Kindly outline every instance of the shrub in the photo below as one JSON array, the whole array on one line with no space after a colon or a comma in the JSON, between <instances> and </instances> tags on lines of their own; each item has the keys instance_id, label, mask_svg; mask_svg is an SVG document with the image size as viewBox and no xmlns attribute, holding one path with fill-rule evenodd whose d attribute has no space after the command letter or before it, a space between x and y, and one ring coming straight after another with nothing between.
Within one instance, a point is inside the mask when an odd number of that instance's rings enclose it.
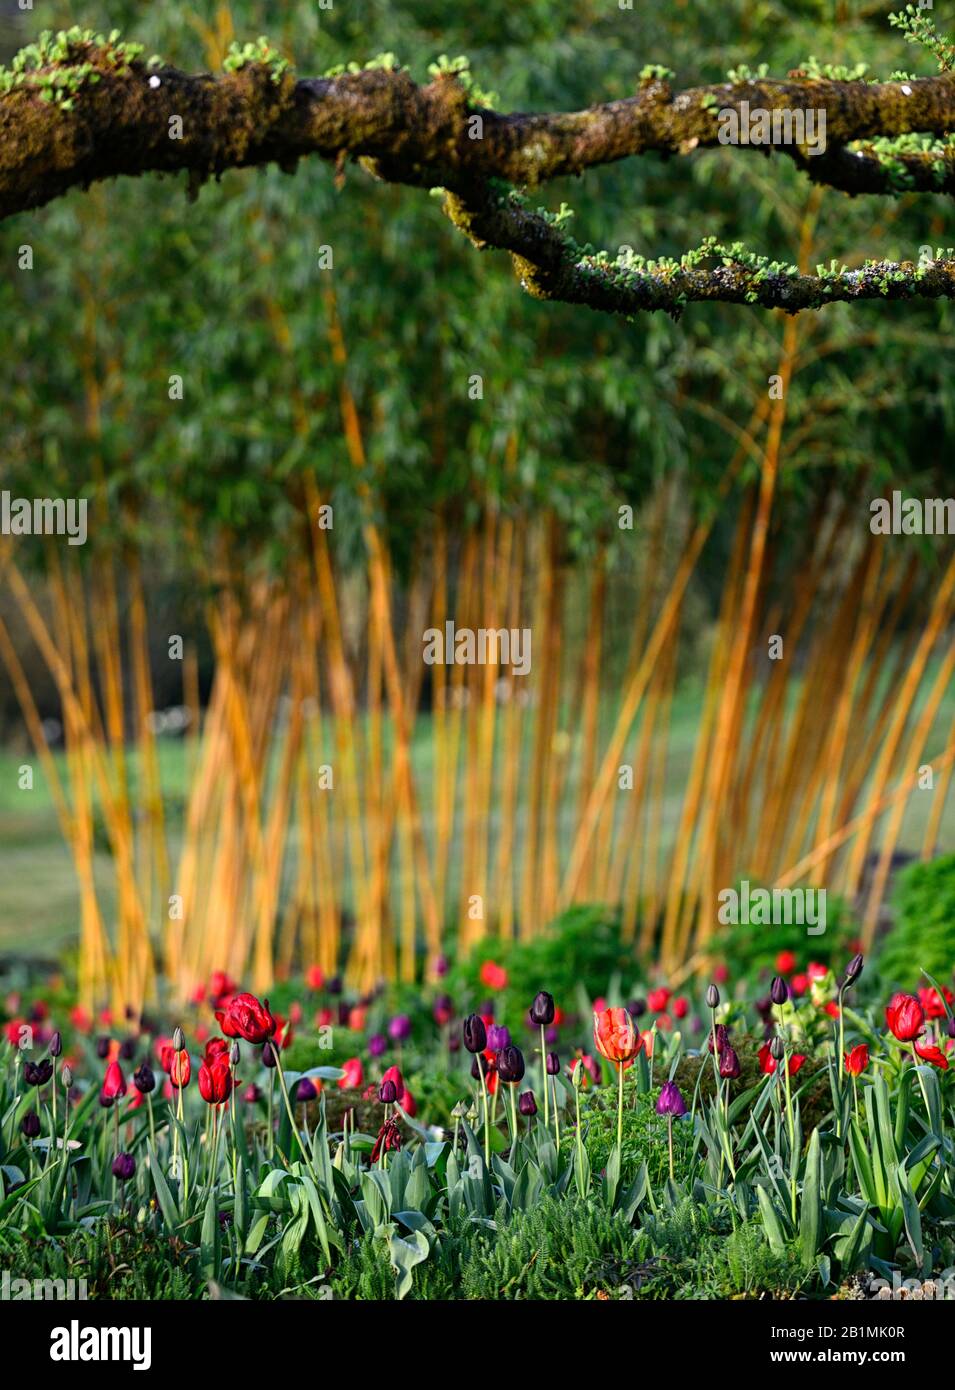
<instances>
[{"instance_id":1,"label":"shrub","mask_svg":"<svg viewBox=\"0 0 955 1390\"><path fill-rule=\"evenodd\" d=\"M931 862L912 864L900 874L894 897L897 922L887 938L879 958L880 971L890 985L910 989L925 982L918 977L920 969L928 970L941 984L948 980L955 957L955 854L940 857Z\"/></svg>"}]
</instances>

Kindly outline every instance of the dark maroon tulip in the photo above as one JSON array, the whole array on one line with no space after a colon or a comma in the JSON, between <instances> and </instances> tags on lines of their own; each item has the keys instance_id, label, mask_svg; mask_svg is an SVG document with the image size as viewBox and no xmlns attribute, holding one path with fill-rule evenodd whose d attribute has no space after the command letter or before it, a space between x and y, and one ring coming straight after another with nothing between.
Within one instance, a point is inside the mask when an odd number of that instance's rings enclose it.
<instances>
[{"instance_id":1,"label":"dark maroon tulip","mask_svg":"<svg viewBox=\"0 0 955 1390\"><path fill-rule=\"evenodd\" d=\"M487 1075L491 1068L481 1052L474 1055L471 1067L471 1075L476 1080L480 1080L482 1074Z\"/></svg>"},{"instance_id":2,"label":"dark maroon tulip","mask_svg":"<svg viewBox=\"0 0 955 1390\"><path fill-rule=\"evenodd\" d=\"M119 1052L119 1056L124 1060L132 1060L135 1054L137 1043L137 1039L128 1036L120 1045Z\"/></svg>"},{"instance_id":3,"label":"dark maroon tulip","mask_svg":"<svg viewBox=\"0 0 955 1390\"><path fill-rule=\"evenodd\" d=\"M135 1173L136 1167L134 1156L129 1153L118 1153L112 1161L112 1173L119 1181L124 1182L132 1178Z\"/></svg>"},{"instance_id":4,"label":"dark maroon tulip","mask_svg":"<svg viewBox=\"0 0 955 1390\"><path fill-rule=\"evenodd\" d=\"M719 1006L720 1000L720 995L718 987L714 984L709 984L706 994L706 1003L710 1009L715 1009Z\"/></svg>"},{"instance_id":5,"label":"dark maroon tulip","mask_svg":"<svg viewBox=\"0 0 955 1390\"><path fill-rule=\"evenodd\" d=\"M627 1011L634 1018L638 1018L646 1012L647 1004L643 998L637 997L628 1002Z\"/></svg>"},{"instance_id":6,"label":"dark maroon tulip","mask_svg":"<svg viewBox=\"0 0 955 1390\"><path fill-rule=\"evenodd\" d=\"M684 1099L676 1083L671 1080L666 1082L662 1088L656 1104L656 1113L662 1116L669 1116L679 1118L688 1114Z\"/></svg>"},{"instance_id":7,"label":"dark maroon tulip","mask_svg":"<svg viewBox=\"0 0 955 1390\"><path fill-rule=\"evenodd\" d=\"M393 1104L397 1101L398 1095L397 1087L392 1079L386 1079L381 1084L378 1091L378 1099L383 1104Z\"/></svg>"},{"instance_id":8,"label":"dark maroon tulip","mask_svg":"<svg viewBox=\"0 0 955 1390\"><path fill-rule=\"evenodd\" d=\"M339 995L342 991L342 982L340 976L334 976L328 981L327 988L329 993L333 995Z\"/></svg>"},{"instance_id":9,"label":"dark maroon tulip","mask_svg":"<svg viewBox=\"0 0 955 1390\"><path fill-rule=\"evenodd\" d=\"M276 1065L276 1059L274 1050L270 1041L266 1041L263 1045L261 1059L264 1066L268 1068L274 1068Z\"/></svg>"},{"instance_id":10,"label":"dark maroon tulip","mask_svg":"<svg viewBox=\"0 0 955 1390\"><path fill-rule=\"evenodd\" d=\"M545 991L539 991L530 1007L530 1020L537 1027L546 1027L553 1023L555 1015L555 1006L553 997Z\"/></svg>"},{"instance_id":11,"label":"dark maroon tulip","mask_svg":"<svg viewBox=\"0 0 955 1390\"><path fill-rule=\"evenodd\" d=\"M29 1086L41 1087L49 1082L53 1075L54 1065L52 1059L46 1058L36 1063L27 1061L24 1065L24 1079Z\"/></svg>"},{"instance_id":12,"label":"dark maroon tulip","mask_svg":"<svg viewBox=\"0 0 955 1390\"><path fill-rule=\"evenodd\" d=\"M306 1103L315 1100L319 1094L311 1078L303 1077L298 1080L296 1085L294 1099L298 1102Z\"/></svg>"},{"instance_id":13,"label":"dark maroon tulip","mask_svg":"<svg viewBox=\"0 0 955 1390\"><path fill-rule=\"evenodd\" d=\"M728 1079L737 1079L740 1074L740 1065L738 1056L734 1049L727 1044L720 1053L719 1064L719 1070L721 1077Z\"/></svg>"},{"instance_id":14,"label":"dark maroon tulip","mask_svg":"<svg viewBox=\"0 0 955 1390\"><path fill-rule=\"evenodd\" d=\"M780 1006L786 1003L789 997L789 990L787 982L780 976L775 976L771 982L770 996L774 1005Z\"/></svg>"},{"instance_id":15,"label":"dark maroon tulip","mask_svg":"<svg viewBox=\"0 0 955 1390\"><path fill-rule=\"evenodd\" d=\"M521 1094L518 1099L518 1108L521 1114L526 1117L531 1117L537 1114L537 1105L532 1091L526 1091Z\"/></svg>"},{"instance_id":16,"label":"dark maroon tulip","mask_svg":"<svg viewBox=\"0 0 955 1390\"><path fill-rule=\"evenodd\" d=\"M560 1075L560 1063L558 1054L552 1051L547 1053L546 1058L546 1070L549 1075Z\"/></svg>"},{"instance_id":17,"label":"dark maroon tulip","mask_svg":"<svg viewBox=\"0 0 955 1390\"><path fill-rule=\"evenodd\" d=\"M62 1052L62 1037L59 1031L57 1030L52 1034L49 1045L49 1055L54 1058L58 1058Z\"/></svg>"},{"instance_id":18,"label":"dark maroon tulip","mask_svg":"<svg viewBox=\"0 0 955 1390\"><path fill-rule=\"evenodd\" d=\"M476 1014L471 1014L464 1021L462 1030L464 1043L468 1051L475 1054L483 1051L487 1045L487 1032L482 1018Z\"/></svg>"},{"instance_id":19,"label":"dark maroon tulip","mask_svg":"<svg viewBox=\"0 0 955 1390\"><path fill-rule=\"evenodd\" d=\"M777 1062L783 1059L785 1055L785 1043L783 1038L777 1034L772 1037L770 1044L770 1051L771 1055Z\"/></svg>"},{"instance_id":20,"label":"dark maroon tulip","mask_svg":"<svg viewBox=\"0 0 955 1390\"><path fill-rule=\"evenodd\" d=\"M21 1120L20 1127L25 1138L32 1139L38 1137L41 1131L41 1124L40 1119L36 1112L31 1110L26 1113Z\"/></svg>"},{"instance_id":21,"label":"dark maroon tulip","mask_svg":"<svg viewBox=\"0 0 955 1390\"><path fill-rule=\"evenodd\" d=\"M102 1036L96 1040L96 1054L99 1059L105 1060L109 1054L111 1042L110 1037Z\"/></svg>"},{"instance_id":22,"label":"dark maroon tulip","mask_svg":"<svg viewBox=\"0 0 955 1390\"><path fill-rule=\"evenodd\" d=\"M511 1036L508 1028L504 1025L492 1024L487 1030L487 1048L492 1051L499 1052L511 1044Z\"/></svg>"},{"instance_id":23,"label":"dark maroon tulip","mask_svg":"<svg viewBox=\"0 0 955 1390\"><path fill-rule=\"evenodd\" d=\"M137 1090L142 1094L149 1094L155 1089L156 1083L155 1074L145 1060L133 1074L132 1079Z\"/></svg>"},{"instance_id":24,"label":"dark maroon tulip","mask_svg":"<svg viewBox=\"0 0 955 1390\"><path fill-rule=\"evenodd\" d=\"M516 1046L508 1045L500 1050L497 1055L497 1061L498 1073L501 1081L512 1084L518 1083L523 1079L525 1072L525 1064L523 1054Z\"/></svg>"},{"instance_id":25,"label":"dark maroon tulip","mask_svg":"<svg viewBox=\"0 0 955 1390\"><path fill-rule=\"evenodd\" d=\"M717 1053L721 1053L729 1044L729 1031L725 1025L720 1024L715 1026L715 1040ZM708 1049L711 1055L714 1050L714 1041L713 1032L711 1032L708 1042Z\"/></svg>"},{"instance_id":26,"label":"dark maroon tulip","mask_svg":"<svg viewBox=\"0 0 955 1390\"><path fill-rule=\"evenodd\" d=\"M230 1062L233 1068L239 1065L241 1058L241 1050L238 1040L233 1040L230 1052Z\"/></svg>"}]
</instances>

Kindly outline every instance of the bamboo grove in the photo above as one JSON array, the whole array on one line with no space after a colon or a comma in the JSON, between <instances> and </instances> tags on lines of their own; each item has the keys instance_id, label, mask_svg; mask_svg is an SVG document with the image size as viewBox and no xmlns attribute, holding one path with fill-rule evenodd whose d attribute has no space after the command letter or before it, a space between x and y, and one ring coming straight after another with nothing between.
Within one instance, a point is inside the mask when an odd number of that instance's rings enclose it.
<instances>
[{"instance_id":1,"label":"bamboo grove","mask_svg":"<svg viewBox=\"0 0 955 1390\"><path fill-rule=\"evenodd\" d=\"M11 327L6 448L14 479L56 496L72 487L90 498L90 544L0 545L0 656L76 868L82 1000L138 1005L167 983L180 998L218 968L260 989L309 962L367 988L383 977L408 981L484 938L531 939L571 903L602 902L620 913L625 937L679 980L718 954L717 893L743 875L770 886L825 885L857 903L870 945L922 766L931 764L934 785L919 844L926 858L941 844L955 748L951 709L955 559L941 544L871 534L868 501L904 479L929 489L943 477L944 353L951 345L950 305L831 306L820 316L702 305L692 331L657 318L642 328L523 300L506 271L474 251L415 190L334 186L323 168L310 175L230 174L191 208L167 184L99 186L3 224L4 255L30 243L38 269L3 290ZM701 156L691 184L659 167L603 171L599 190L572 196L610 244L688 237L704 218L717 236L749 216L769 245L807 274L833 254L857 268L876 237L907 261L946 235L943 194L882 200L867 212L791 169L771 182L755 159L716 174L716 153ZM530 630L533 666L425 664L423 633L455 627ZM153 19L149 39L220 67L238 23L229 7L202 5L186 38ZM181 805L153 713L175 635L177 698L187 713ZM600 71L611 93L633 65L624 15L612 47L582 44L577 99ZM494 57L519 99L552 80L505 37ZM29 673L39 668L55 685L64 749L52 749ZM391 18L413 53L427 52L426 24L413 3ZM330 61L350 43L345 31L316 41ZM549 6L532 6L544 49L552 38ZM700 716L684 738L686 691L698 691ZM178 618L166 632L171 568ZM905 380L885 369L905 357Z\"/></svg>"}]
</instances>

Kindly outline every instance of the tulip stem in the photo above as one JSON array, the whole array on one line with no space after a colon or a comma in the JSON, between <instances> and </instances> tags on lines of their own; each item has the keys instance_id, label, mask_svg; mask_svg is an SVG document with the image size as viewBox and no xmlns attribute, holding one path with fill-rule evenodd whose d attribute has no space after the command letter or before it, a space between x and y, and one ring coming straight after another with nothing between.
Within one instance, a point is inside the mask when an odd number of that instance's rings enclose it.
<instances>
[{"instance_id":1,"label":"tulip stem","mask_svg":"<svg viewBox=\"0 0 955 1390\"><path fill-rule=\"evenodd\" d=\"M669 1113L667 1117L668 1123L669 1169L671 1182L675 1182L674 1161L673 1136L673 1115Z\"/></svg>"},{"instance_id":2,"label":"tulip stem","mask_svg":"<svg viewBox=\"0 0 955 1390\"><path fill-rule=\"evenodd\" d=\"M482 1087L484 1122L484 1139L485 1161L486 1169L490 1169L490 1128L488 1098L483 1055L477 1053L478 1069Z\"/></svg>"},{"instance_id":3,"label":"tulip stem","mask_svg":"<svg viewBox=\"0 0 955 1390\"><path fill-rule=\"evenodd\" d=\"M913 1064L918 1078L920 1089L925 1107L930 1130L932 1129L932 1119L928 1096L922 1075L919 1069L919 1059L915 1047L915 1041L913 1040L909 1043L912 1054Z\"/></svg>"},{"instance_id":4,"label":"tulip stem","mask_svg":"<svg viewBox=\"0 0 955 1390\"><path fill-rule=\"evenodd\" d=\"M518 1139L517 1117L515 1096L517 1083L512 1083L509 1088L510 1092L511 1127L512 1131L512 1143L514 1150L516 1150ZM513 1151L509 1159L513 1164L514 1158Z\"/></svg>"},{"instance_id":5,"label":"tulip stem","mask_svg":"<svg viewBox=\"0 0 955 1390\"><path fill-rule=\"evenodd\" d=\"M307 1157L296 1122L289 1095L283 1069L280 1058L278 1044L272 1043L272 1051L275 1061L275 1068L278 1078L287 1114L290 1121L293 1136L298 1144L302 1157L307 1161Z\"/></svg>"},{"instance_id":6,"label":"tulip stem","mask_svg":"<svg viewBox=\"0 0 955 1390\"><path fill-rule=\"evenodd\" d=\"M789 1061L789 1052L788 1047L784 1053L783 1061L786 1093L787 1121L790 1145L790 1171L791 1209L793 1224L797 1224L797 1205L796 1176L797 1156L795 1150L795 1135L791 1091L791 1083Z\"/></svg>"},{"instance_id":7,"label":"tulip stem","mask_svg":"<svg viewBox=\"0 0 955 1390\"><path fill-rule=\"evenodd\" d=\"M556 1147L558 1155L560 1151L560 1132L556 1084L556 1078L552 1078L553 1092L553 1112Z\"/></svg>"},{"instance_id":8,"label":"tulip stem","mask_svg":"<svg viewBox=\"0 0 955 1390\"><path fill-rule=\"evenodd\" d=\"M546 1048L545 1027L541 1023L540 1028L541 1054L541 1063L544 1097L544 1118L545 1128L549 1123L549 1105L547 1079L547 1057Z\"/></svg>"},{"instance_id":9,"label":"tulip stem","mask_svg":"<svg viewBox=\"0 0 955 1390\"><path fill-rule=\"evenodd\" d=\"M623 1100L624 1091L623 1082L623 1063L618 1061L618 1106L617 1129L617 1144L622 1164L622 1134Z\"/></svg>"}]
</instances>

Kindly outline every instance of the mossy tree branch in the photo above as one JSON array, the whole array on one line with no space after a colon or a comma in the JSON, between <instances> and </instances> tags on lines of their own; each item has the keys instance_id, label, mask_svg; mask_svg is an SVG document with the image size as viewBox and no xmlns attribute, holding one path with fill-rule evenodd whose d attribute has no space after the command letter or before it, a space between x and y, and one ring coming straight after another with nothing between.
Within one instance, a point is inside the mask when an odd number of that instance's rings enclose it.
<instances>
[{"instance_id":1,"label":"mossy tree branch","mask_svg":"<svg viewBox=\"0 0 955 1390\"><path fill-rule=\"evenodd\" d=\"M451 219L478 245L511 251L521 282L533 294L627 315L647 308L676 312L688 300L747 301L794 311L839 299L953 296L952 268L943 262L919 269L879 265L829 280L767 271L765 265L728 264L709 270L698 260L663 273L584 254L544 216L527 211L509 188L525 188L648 152L677 157L719 143L717 112L744 107L771 112L825 111L827 149L814 157L797 145L778 146L815 180L854 195L915 190L951 192L955 186L955 154L949 146L899 149L886 160L877 142L908 135L942 137L955 128L955 74L889 84L823 79L772 81L761 79L672 92L667 80L647 78L633 97L570 113L504 114L477 106L466 84L450 71L421 86L402 68L377 67L332 77L295 79L284 62L243 61L221 76L193 75L142 59L125 48L83 37L65 46L66 61L45 63L43 53L0 94L0 218L44 205L70 189L113 177L186 170L193 185L229 169L276 163L288 171L309 154L331 161L362 160L382 179L444 190Z\"/></svg>"}]
</instances>

